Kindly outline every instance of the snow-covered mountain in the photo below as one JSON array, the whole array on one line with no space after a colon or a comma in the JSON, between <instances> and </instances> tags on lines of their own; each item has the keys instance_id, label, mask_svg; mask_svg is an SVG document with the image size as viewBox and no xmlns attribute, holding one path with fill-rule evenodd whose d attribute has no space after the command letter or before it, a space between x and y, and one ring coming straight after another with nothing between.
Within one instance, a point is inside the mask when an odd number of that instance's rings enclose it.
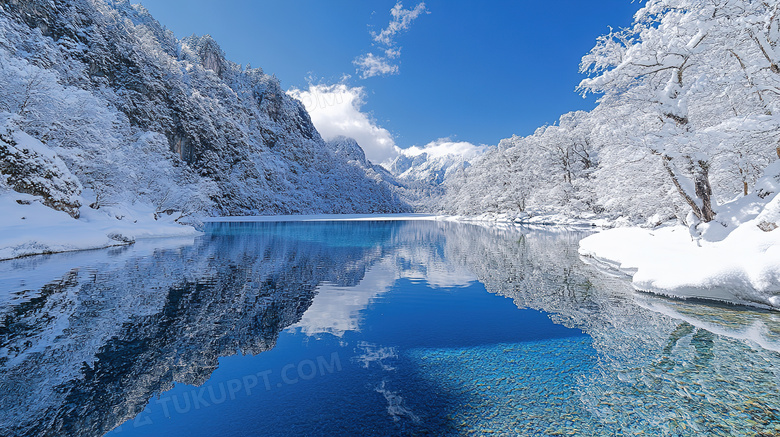
<instances>
[{"instance_id":1,"label":"snow-covered mountain","mask_svg":"<svg viewBox=\"0 0 780 437\"><path fill-rule=\"evenodd\" d=\"M437 157L433 157L424 152L417 155L411 155L402 153L389 164L390 171L400 179L411 182L411 181L428 183L434 185L440 185L451 172L459 168L464 168L470 165L462 156L452 155Z\"/></svg>"},{"instance_id":2,"label":"snow-covered mountain","mask_svg":"<svg viewBox=\"0 0 780 437\"><path fill-rule=\"evenodd\" d=\"M264 73L262 69L238 65L226 59L218 44L209 36L192 36L179 41L140 6L124 0L0 0L0 123L0 151L4 159L12 148L18 165L0 167L0 193L22 192L42 198L42 203L70 213L75 218L84 207L106 211L109 216L127 216L140 205L159 214L189 215L194 212L227 215L250 214L403 212L409 209L372 167L322 139L302 104L285 94L276 78ZM39 185L19 181L46 178L46 173L67 175L67 183ZM13 137L31 138L36 150L15 147ZM67 199L67 203L57 203L50 199Z\"/></svg>"},{"instance_id":3,"label":"snow-covered mountain","mask_svg":"<svg viewBox=\"0 0 780 437\"><path fill-rule=\"evenodd\" d=\"M464 142L452 142L445 139L433 142L423 147L413 147L399 150L399 155L387 165L388 170L400 180L406 182L420 182L437 186L442 184L446 178L458 170L470 167L472 162L480 157L488 147L482 146L477 146Z\"/></svg>"},{"instance_id":4,"label":"snow-covered mountain","mask_svg":"<svg viewBox=\"0 0 780 437\"><path fill-rule=\"evenodd\" d=\"M415 146L405 149L399 149L398 155L391 161L383 164L401 185L400 193L407 202L413 205L418 212L441 212L441 198L445 195L444 182L453 175L471 166L473 162L477 162L489 147L478 146L465 142L453 142L448 139L440 139L421 147Z\"/></svg>"}]
</instances>

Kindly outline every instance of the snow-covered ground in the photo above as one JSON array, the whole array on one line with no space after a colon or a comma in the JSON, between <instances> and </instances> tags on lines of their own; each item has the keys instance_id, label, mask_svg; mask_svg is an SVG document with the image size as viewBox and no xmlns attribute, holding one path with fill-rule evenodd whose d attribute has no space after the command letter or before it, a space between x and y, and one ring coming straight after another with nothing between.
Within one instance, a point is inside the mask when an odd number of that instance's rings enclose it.
<instances>
[{"instance_id":1,"label":"snow-covered ground","mask_svg":"<svg viewBox=\"0 0 780 437\"><path fill-rule=\"evenodd\" d=\"M640 290L681 298L699 298L780 309L780 232L777 227L780 222L780 161L767 168L765 177L758 182L753 193L720 206L715 221L700 225L692 232L682 225L651 230L638 228L615 228L584 238L580 244L580 254L633 275L633 285Z\"/></svg>"},{"instance_id":2,"label":"snow-covered ground","mask_svg":"<svg viewBox=\"0 0 780 437\"><path fill-rule=\"evenodd\" d=\"M102 248L129 244L138 239L160 237L192 237L200 234L193 226L184 226L173 221L177 217L164 215L155 221L153 208L146 211L138 207L120 220L101 211L82 206L80 219L75 219L66 213L52 209L42 204L39 197L13 192L8 192L0 195L0 260L16 258L30 255ZM28 204L21 204L16 201L21 201Z\"/></svg>"}]
</instances>

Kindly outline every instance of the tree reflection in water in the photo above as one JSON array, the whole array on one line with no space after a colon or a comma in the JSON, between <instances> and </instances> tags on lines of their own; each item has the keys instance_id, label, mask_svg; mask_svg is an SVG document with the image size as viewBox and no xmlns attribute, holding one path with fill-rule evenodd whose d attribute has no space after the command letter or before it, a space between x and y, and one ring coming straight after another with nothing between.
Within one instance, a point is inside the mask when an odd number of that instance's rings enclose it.
<instances>
[{"instance_id":1,"label":"tree reflection in water","mask_svg":"<svg viewBox=\"0 0 780 437\"><path fill-rule=\"evenodd\" d=\"M328 222L308 223L213 224L204 236L192 241L157 241L117 250L45 256L0 263L1 284L5 289L0 316L0 435L101 435L141 413L149 401L179 382L199 386L209 379L222 357L238 354L255 355L273 348L281 331L293 325L314 323L313 313L304 318L322 287L350 288L360 283L371 268L382 263L393 281L403 278L426 278L445 287L476 277L489 292L512 298L516 306L548 312L555 322L587 332L599 357L596 366L575 382L581 405L578 422L557 424L560 431L610 435L619 430L627 432L738 434L773 431L779 422L780 324L775 313L689 302L672 301L635 292L625 278L606 274L580 261L576 246L583 232L558 229L493 228L442 222ZM328 325L354 330L358 320L329 324L320 316L311 332ZM337 317L356 317L352 309ZM496 417L492 421L515 419Z\"/></svg>"}]
</instances>

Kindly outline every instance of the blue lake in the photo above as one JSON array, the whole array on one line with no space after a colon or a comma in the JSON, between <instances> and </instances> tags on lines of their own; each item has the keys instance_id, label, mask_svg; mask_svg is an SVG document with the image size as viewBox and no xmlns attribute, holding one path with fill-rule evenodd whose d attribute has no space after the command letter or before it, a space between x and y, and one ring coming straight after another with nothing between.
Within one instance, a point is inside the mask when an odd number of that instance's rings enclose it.
<instances>
[{"instance_id":1,"label":"blue lake","mask_svg":"<svg viewBox=\"0 0 780 437\"><path fill-rule=\"evenodd\" d=\"M152 240L117 249L33 257L0 264L0 435L225 436L304 435L635 435L769 435L780 431L780 320L777 313L660 298L633 291L627 279L594 268L577 255L577 243L586 233L560 229L493 228L444 222L404 221L354 222L213 223L195 240Z\"/></svg>"}]
</instances>

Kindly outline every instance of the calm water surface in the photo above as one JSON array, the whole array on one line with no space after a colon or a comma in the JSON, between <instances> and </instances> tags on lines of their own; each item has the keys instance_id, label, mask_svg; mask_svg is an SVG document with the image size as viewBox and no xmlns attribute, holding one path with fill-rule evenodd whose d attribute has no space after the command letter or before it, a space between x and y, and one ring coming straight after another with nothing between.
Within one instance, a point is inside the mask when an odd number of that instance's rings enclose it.
<instances>
[{"instance_id":1,"label":"calm water surface","mask_svg":"<svg viewBox=\"0 0 780 437\"><path fill-rule=\"evenodd\" d=\"M148 436L363 435L772 435L780 432L780 318L777 313L660 298L634 292L627 280L586 264L577 254L577 243L584 233L551 229L493 228L451 223L403 222L232 223L208 225L204 236L188 240L149 240L126 248L34 257L0 263L0 435Z\"/></svg>"}]
</instances>

